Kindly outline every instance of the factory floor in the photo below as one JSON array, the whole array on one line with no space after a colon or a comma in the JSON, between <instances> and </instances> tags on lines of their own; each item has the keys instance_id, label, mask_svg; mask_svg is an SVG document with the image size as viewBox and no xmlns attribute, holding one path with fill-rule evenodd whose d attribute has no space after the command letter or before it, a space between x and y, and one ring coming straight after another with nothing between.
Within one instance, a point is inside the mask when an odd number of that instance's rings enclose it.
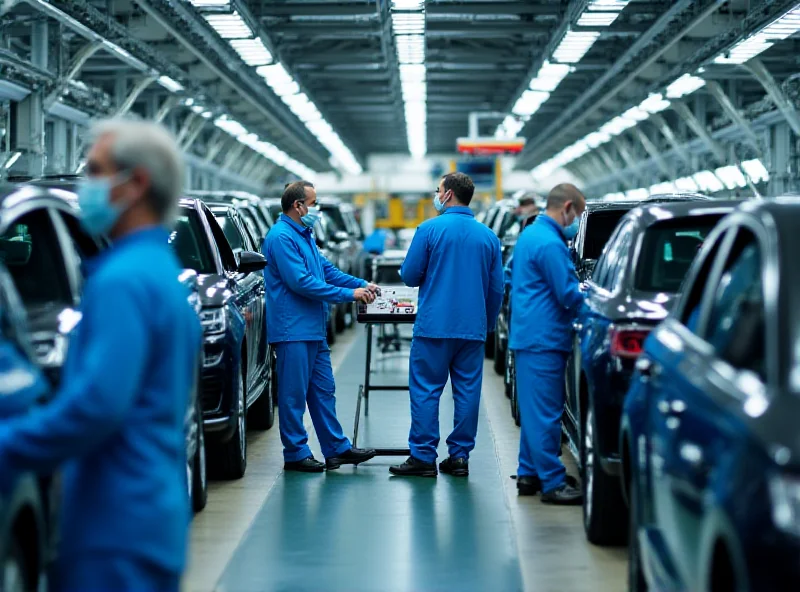
<instances>
[{"instance_id":1,"label":"factory floor","mask_svg":"<svg viewBox=\"0 0 800 592\"><path fill-rule=\"evenodd\" d=\"M324 474L283 474L279 429L250 434L247 475L239 481L211 483L207 508L194 519L189 564L183 587L188 592L458 591L617 592L626 588L626 549L600 549L585 542L579 507L544 506L538 498L519 498L511 475L515 474L519 432L510 415L502 381L487 360L477 444L470 460L470 476L465 480L441 474L437 479L391 477L387 468L404 458L378 457L356 468L349 466ZM347 435L351 437L358 389L364 378L366 335L362 326L341 334L331 354L336 379L338 415ZM364 447L406 447L409 422L408 393L400 391L372 393L369 418L362 417L358 445ZM372 383L407 383L407 350L374 359ZM447 389L442 398L440 459L447 455L445 440L452 425L452 397ZM312 449L320 460L319 447L306 414ZM566 450L563 457L572 475L576 471Z\"/></svg>"}]
</instances>

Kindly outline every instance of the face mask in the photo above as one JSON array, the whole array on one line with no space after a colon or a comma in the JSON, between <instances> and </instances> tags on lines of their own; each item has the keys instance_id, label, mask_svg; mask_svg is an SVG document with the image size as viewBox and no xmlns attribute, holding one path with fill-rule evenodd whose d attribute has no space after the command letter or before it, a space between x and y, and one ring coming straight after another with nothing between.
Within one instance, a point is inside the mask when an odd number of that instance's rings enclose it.
<instances>
[{"instance_id":1,"label":"face mask","mask_svg":"<svg viewBox=\"0 0 800 592\"><path fill-rule=\"evenodd\" d=\"M563 228L563 233L566 239L570 240L574 239L577 234L579 230L579 221L577 216L569 226Z\"/></svg>"},{"instance_id":2,"label":"face mask","mask_svg":"<svg viewBox=\"0 0 800 592\"><path fill-rule=\"evenodd\" d=\"M445 206L440 199L438 191L434 196L433 200L433 204L436 211L441 214L445 210Z\"/></svg>"},{"instance_id":3,"label":"face mask","mask_svg":"<svg viewBox=\"0 0 800 592\"><path fill-rule=\"evenodd\" d=\"M126 208L122 205L111 203L111 191L118 183L113 183L111 178L87 178L82 181L77 191L78 203L81 213L81 222L87 232L93 235L100 235L108 233L113 227Z\"/></svg>"},{"instance_id":4,"label":"face mask","mask_svg":"<svg viewBox=\"0 0 800 592\"><path fill-rule=\"evenodd\" d=\"M309 207L306 215L301 216L301 220L306 227L313 227L320 218L320 210L316 207Z\"/></svg>"}]
</instances>

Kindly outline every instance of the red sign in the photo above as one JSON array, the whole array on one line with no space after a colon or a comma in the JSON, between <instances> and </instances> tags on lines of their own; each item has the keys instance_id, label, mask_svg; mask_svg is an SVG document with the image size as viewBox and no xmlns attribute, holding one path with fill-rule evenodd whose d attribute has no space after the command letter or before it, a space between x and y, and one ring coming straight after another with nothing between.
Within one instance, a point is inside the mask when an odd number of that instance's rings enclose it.
<instances>
[{"instance_id":1,"label":"red sign","mask_svg":"<svg viewBox=\"0 0 800 592\"><path fill-rule=\"evenodd\" d=\"M481 155L512 154L517 154L521 152L525 145L525 138L506 139L486 138L458 138L457 143L457 151L462 154Z\"/></svg>"}]
</instances>

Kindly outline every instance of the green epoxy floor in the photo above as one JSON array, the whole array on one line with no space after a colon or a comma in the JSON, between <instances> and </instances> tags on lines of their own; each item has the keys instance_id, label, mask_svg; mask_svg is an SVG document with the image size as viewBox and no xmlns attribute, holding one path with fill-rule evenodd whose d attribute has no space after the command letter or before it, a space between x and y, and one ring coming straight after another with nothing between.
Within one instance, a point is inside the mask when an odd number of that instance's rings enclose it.
<instances>
[{"instance_id":1,"label":"green epoxy floor","mask_svg":"<svg viewBox=\"0 0 800 592\"><path fill-rule=\"evenodd\" d=\"M482 408L477 445L470 459L470 477L462 480L441 474L438 479L391 477L387 468L403 458L379 457L359 467L348 467L323 475L284 474L280 475L225 569L216 589L229 592L300 591L481 591L514 591L523 589L516 539L503 482L494 442L486 415ZM405 447L410 423L407 392L374 392L370 404L370 417L362 420L359 446ZM336 372L338 413L347 435L351 438L357 391L363 380L366 339L361 331L359 337ZM375 364L374 382L407 382L407 352ZM442 398L440 459L447 455L445 440L452 422L452 396L447 388ZM320 459L318 443L311 430L312 448Z\"/></svg>"}]
</instances>

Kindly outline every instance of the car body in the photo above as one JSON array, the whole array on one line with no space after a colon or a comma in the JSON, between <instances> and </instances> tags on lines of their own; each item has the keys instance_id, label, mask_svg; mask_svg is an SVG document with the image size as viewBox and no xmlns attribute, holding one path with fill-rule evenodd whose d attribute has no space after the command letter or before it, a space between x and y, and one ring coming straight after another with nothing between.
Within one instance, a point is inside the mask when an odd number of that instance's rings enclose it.
<instances>
[{"instance_id":1,"label":"car body","mask_svg":"<svg viewBox=\"0 0 800 592\"><path fill-rule=\"evenodd\" d=\"M58 505L58 476L39 476L27 472L23 472L4 482L0 498L0 562L3 566L3 585L16 584L19 590L44 590L48 567L55 557L58 535L57 521ZM47 380L35 362L23 305L6 268L0 264L0 371L4 379L0 382L0 421L27 413L33 408L45 402L51 390Z\"/></svg>"},{"instance_id":2,"label":"car body","mask_svg":"<svg viewBox=\"0 0 800 592\"><path fill-rule=\"evenodd\" d=\"M321 254L334 265L339 267L341 260L347 256L339 247L339 244L331 240L332 224L329 218L325 214L321 214L319 219L313 228L314 237ZM327 339L329 346L336 342L336 334L344 329L347 319L347 315L353 315L353 303L327 303L328 310L327 315Z\"/></svg>"},{"instance_id":3,"label":"car body","mask_svg":"<svg viewBox=\"0 0 800 592\"><path fill-rule=\"evenodd\" d=\"M354 206L338 198L330 197L319 197L316 202L320 210L330 218L332 225L330 239L339 244L342 251L348 255L342 262L341 271L363 279L366 262L363 246L364 236L363 231L356 219Z\"/></svg>"},{"instance_id":4,"label":"car body","mask_svg":"<svg viewBox=\"0 0 800 592\"><path fill-rule=\"evenodd\" d=\"M208 203L223 203L235 206L239 212L250 233L256 240L259 250L265 237L272 225L272 218L267 206L262 199L255 195L244 191L190 191L186 195L198 198Z\"/></svg>"},{"instance_id":5,"label":"car body","mask_svg":"<svg viewBox=\"0 0 800 592\"><path fill-rule=\"evenodd\" d=\"M587 202L585 210L581 217L578 233L570 245L570 253L575 269L580 281L583 282L590 278L593 269L619 222L630 210L640 205L640 202L619 202Z\"/></svg>"},{"instance_id":6,"label":"car body","mask_svg":"<svg viewBox=\"0 0 800 592\"><path fill-rule=\"evenodd\" d=\"M624 509L618 476L620 467L618 451L619 425L623 398L628 389L636 358L648 333L666 317L679 291L685 275L702 242L720 220L734 209L739 202L715 201L677 201L673 203L652 203L632 209L620 221L586 284L586 306L574 325L573 346L566 365L566 410L563 423L569 446L582 470L584 491L584 524L588 539L595 544L614 544L623 541L627 533Z\"/></svg>"},{"instance_id":7,"label":"car body","mask_svg":"<svg viewBox=\"0 0 800 592\"><path fill-rule=\"evenodd\" d=\"M197 273L204 339L200 395L210 468L223 478L240 478L246 470L246 431L248 423L258 429L268 429L274 421L274 401L271 395L272 357L266 334L263 270L265 262L262 255L254 251L253 240L246 231L234 206L222 204L208 206L198 199L182 199L179 206L177 222L170 241L184 267ZM237 248L230 247L229 236ZM220 227L220 219L227 229Z\"/></svg>"},{"instance_id":8,"label":"car body","mask_svg":"<svg viewBox=\"0 0 800 592\"><path fill-rule=\"evenodd\" d=\"M800 388L798 382L800 271L795 261L800 245L800 199L785 199L749 201L722 222L709 237L687 276L685 289L670 316L647 340L625 401L620 440L622 478L630 508L630 590L791 590L800 589L800 443L797 425L800 418Z\"/></svg>"}]
</instances>

